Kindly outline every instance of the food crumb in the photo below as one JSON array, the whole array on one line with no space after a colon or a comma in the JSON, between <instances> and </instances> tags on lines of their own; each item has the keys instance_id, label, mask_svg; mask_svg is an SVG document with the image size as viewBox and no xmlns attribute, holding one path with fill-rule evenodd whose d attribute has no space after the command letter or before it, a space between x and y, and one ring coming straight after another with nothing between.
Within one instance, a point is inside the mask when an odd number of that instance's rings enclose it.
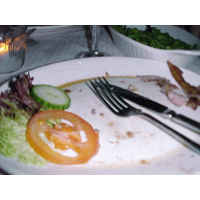
<instances>
[{"instance_id":1,"label":"food crumb","mask_svg":"<svg viewBox=\"0 0 200 200\"><path fill-rule=\"evenodd\" d=\"M109 126L113 126L115 124L111 122L110 121Z\"/></svg>"},{"instance_id":2,"label":"food crumb","mask_svg":"<svg viewBox=\"0 0 200 200\"><path fill-rule=\"evenodd\" d=\"M108 141L109 143L114 144L114 142L109 140Z\"/></svg>"},{"instance_id":3,"label":"food crumb","mask_svg":"<svg viewBox=\"0 0 200 200\"><path fill-rule=\"evenodd\" d=\"M153 133L149 135L151 136L149 137L153 137L155 134L155 133Z\"/></svg>"},{"instance_id":4,"label":"food crumb","mask_svg":"<svg viewBox=\"0 0 200 200\"><path fill-rule=\"evenodd\" d=\"M128 90L134 92L134 91L138 91L138 88L135 86L130 84L128 87Z\"/></svg>"},{"instance_id":5,"label":"food crumb","mask_svg":"<svg viewBox=\"0 0 200 200\"><path fill-rule=\"evenodd\" d=\"M108 72L105 72L105 75L108 76L109 76Z\"/></svg>"},{"instance_id":6,"label":"food crumb","mask_svg":"<svg viewBox=\"0 0 200 200\"><path fill-rule=\"evenodd\" d=\"M95 132L98 133L100 132L99 129L94 129Z\"/></svg>"},{"instance_id":7,"label":"food crumb","mask_svg":"<svg viewBox=\"0 0 200 200\"><path fill-rule=\"evenodd\" d=\"M149 162L145 160L140 160L140 163L143 164L149 164Z\"/></svg>"},{"instance_id":8,"label":"food crumb","mask_svg":"<svg viewBox=\"0 0 200 200\"><path fill-rule=\"evenodd\" d=\"M96 113L96 109L92 109L91 112L92 115L95 115Z\"/></svg>"},{"instance_id":9,"label":"food crumb","mask_svg":"<svg viewBox=\"0 0 200 200\"><path fill-rule=\"evenodd\" d=\"M133 132L127 131L126 133L129 138L133 138L134 133Z\"/></svg>"},{"instance_id":10,"label":"food crumb","mask_svg":"<svg viewBox=\"0 0 200 200\"><path fill-rule=\"evenodd\" d=\"M104 113L100 113L100 116L103 117L104 117Z\"/></svg>"},{"instance_id":11,"label":"food crumb","mask_svg":"<svg viewBox=\"0 0 200 200\"><path fill-rule=\"evenodd\" d=\"M67 93L71 93L71 90L65 89L64 91Z\"/></svg>"}]
</instances>

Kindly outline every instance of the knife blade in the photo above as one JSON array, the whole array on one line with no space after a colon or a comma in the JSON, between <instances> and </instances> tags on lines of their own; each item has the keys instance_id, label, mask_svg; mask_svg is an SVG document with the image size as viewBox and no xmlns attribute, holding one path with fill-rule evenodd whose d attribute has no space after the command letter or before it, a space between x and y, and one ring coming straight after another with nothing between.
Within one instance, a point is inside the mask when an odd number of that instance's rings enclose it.
<instances>
[{"instance_id":1,"label":"knife blade","mask_svg":"<svg viewBox=\"0 0 200 200\"><path fill-rule=\"evenodd\" d=\"M160 115L165 118L169 119L174 122L187 128L199 134L200 134L200 123L189 118L183 115L179 114L165 106L152 100L135 93L126 89L113 85L110 86L121 96L126 99L131 101L156 113Z\"/></svg>"}]
</instances>

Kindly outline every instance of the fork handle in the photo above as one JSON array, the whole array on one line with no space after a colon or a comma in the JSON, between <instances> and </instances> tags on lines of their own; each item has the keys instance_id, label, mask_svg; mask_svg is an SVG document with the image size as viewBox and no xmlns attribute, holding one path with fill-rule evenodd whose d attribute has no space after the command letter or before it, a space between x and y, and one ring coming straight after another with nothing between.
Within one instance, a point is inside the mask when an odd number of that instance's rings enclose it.
<instances>
[{"instance_id":1,"label":"fork handle","mask_svg":"<svg viewBox=\"0 0 200 200\"><path fill-rule=\"evenodd\" d=\"M183 144L185 145L199 154L200 154L200 145L194 142L188 138L181 134L175 130L171 128L165 124L148 114L146 113L141 113L140 116L148 121L152 123L163 130Z\"/></svg>"},{"instance_id":2,"label":"fork handle","mask_svg":"<svg viewBox=\"0 0 200 200\"><path fill-rule=\"evenodd\" d=\"M172 121L181 125L187 128L188 128L193 131L198 133L199 135L200 133L200 123L194 121L189 118L186 117L180 114L178 114L171 118Z\"/></svg>"}]
</instances>

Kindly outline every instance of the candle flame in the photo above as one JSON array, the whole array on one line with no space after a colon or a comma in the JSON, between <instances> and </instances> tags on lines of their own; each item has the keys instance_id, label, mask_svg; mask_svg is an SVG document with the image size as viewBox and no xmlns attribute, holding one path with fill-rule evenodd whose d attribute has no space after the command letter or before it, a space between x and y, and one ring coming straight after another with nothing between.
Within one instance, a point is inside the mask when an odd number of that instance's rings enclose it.
<instances>
[{"instance_id":1,"label":"candle flame","mask_svg":"<svg viewBox=\"0 0 200 200\"><path fill-rule=\"evenodd\" d=\"M0 43L0 54L7 53L9 50L9 45L5 43Z\"/></svg>"}]
</instances>

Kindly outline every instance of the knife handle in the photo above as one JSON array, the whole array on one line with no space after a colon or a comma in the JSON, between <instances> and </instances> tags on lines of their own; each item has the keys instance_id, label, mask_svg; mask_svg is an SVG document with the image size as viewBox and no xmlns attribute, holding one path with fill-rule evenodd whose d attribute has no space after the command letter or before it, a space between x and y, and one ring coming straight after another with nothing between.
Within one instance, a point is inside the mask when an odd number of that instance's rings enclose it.
<instances>
[{"instance_id":1,"label":"knife handle","mask_svg":"<svg viewBox=\"0 0 200 200\"><path fill-rule=\"evenodd\" d=\"M184 116L180 114L178 114L171 117L171 119L172 121L181 125L187 128L200 134L200 123L197 122Z\"/></svg>"}]
</instances>

